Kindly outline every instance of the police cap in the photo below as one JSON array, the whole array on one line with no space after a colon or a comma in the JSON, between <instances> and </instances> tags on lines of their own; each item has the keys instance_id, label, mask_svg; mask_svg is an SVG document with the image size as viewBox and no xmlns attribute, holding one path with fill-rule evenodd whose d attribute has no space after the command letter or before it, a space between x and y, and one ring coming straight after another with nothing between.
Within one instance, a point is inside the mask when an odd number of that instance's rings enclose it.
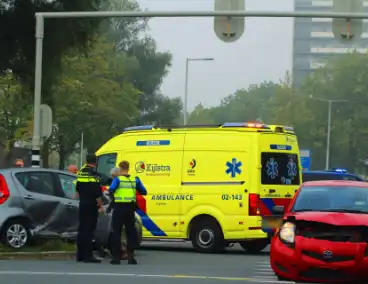
<instances>
[{"instance_id":1,"label":"police cap","mask_svg":"<svg viewBox=\"0 0 368 284\"><path fill-rule=\"evenodd\" d=\"M97 162L97 158L95 154L87 154L86 159L87 164L96 164Z\"/></svg>"}]
</instances>

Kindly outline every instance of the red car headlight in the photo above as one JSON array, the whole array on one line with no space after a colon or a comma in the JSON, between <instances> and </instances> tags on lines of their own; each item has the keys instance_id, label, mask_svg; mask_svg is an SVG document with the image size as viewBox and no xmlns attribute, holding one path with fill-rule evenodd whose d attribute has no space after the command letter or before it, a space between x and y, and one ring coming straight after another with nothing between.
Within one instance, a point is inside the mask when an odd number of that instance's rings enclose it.
<instances>
[{"instance_id":1,"label":"red car headlight","mask_svg":"<svg viewBox=\"0 0 368 284\"><path fill-rule=\"evenodd\" d=\"M280 240L288 244L294 244L295 240L295 231L296 227L295 224L294 224L290 222L285 222L280 229L279 236Z\"/></svg>"}]
</instances>

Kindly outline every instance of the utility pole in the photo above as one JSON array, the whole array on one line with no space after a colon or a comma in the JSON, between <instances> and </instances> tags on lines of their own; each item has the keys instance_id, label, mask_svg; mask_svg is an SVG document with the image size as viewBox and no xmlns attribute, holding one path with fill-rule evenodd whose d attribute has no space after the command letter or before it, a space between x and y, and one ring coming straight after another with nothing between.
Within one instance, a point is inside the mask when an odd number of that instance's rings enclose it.
<instances>
[{"instance_id":1,"label":"utility pole","mask_svg":"<svg viewBox=\"0 0 368 284\"><path fill-rule=\"evenodd\" d=\"M184 103L184 125L187 125L188 120L187 115L188 117L188 90L189 72L189 63L193 61L212 61L215 59L213 58L188 58L186 59L185 78L185 84Z\"/></svg>"},{"instance_id":2,"label":"utility pole","mask_svg":"<svg viewBox=\"0 0 368 284\"><path fill-rule=\"evenodd\" d=\"M332 105L332 101L330 100L328 100L328 120L327 135L326 152L326 159L325 170L328 170L329 168L330 150L330 144L331 126L331 121Z\"/></svg>"},{"instance_id":3,"label":"utility pole","mask_svg":"<svg viewBox=\"0 0 368 284\"><path fill-rule=\"evenodd\" d=\"M81 135L80 150L80 169L83 165L83 161L84 147L84 133L83 131Z\"/></svg>"},{"instance_id":4,"label":"utility pole","mask_svg":"<svg viewBox=\"0 0 368 284\"><path fill-rule=\"evenodd\" d=\"M329 103L328 104L328 111L327 130L327 134L326 153L325 166L325 170L327 170L329 169L330 151L330 144L331 130L332 118L331 120L332 112L332 104L335 103L346 102L349 100L329 100L321 98L317 98L310 95L309 98L315 100L325 102Z\"/></svg>"}]
</instances>

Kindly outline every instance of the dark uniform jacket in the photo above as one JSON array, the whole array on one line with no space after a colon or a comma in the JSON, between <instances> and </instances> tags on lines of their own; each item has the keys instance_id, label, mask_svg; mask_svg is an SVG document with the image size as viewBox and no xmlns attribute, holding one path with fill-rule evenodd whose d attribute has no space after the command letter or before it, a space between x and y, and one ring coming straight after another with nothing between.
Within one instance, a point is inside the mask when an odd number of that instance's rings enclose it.
<instances>
[{"instance_id":1,"label":"dark uniform jacket","mask_svg":"<svg viewBox=\"0 0 368 284\"><path fill-rule=\"evenodd\" d=\"M79 195L80 205L90 205L97 206L96 198L102 198L102 191L100 182L101 178L101 175L95 171L94 167L87 165L78 172L77 177L76 190ZM88 177L88 181L84 182L78 181L78 177L82 177L84 178Z\"/></svg>"}]
</instances>

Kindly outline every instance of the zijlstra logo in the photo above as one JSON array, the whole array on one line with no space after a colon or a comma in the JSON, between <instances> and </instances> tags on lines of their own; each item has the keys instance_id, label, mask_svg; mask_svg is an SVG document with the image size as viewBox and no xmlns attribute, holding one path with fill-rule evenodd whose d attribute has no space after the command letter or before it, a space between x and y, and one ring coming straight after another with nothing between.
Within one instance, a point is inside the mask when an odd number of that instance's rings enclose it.
<instances>
[{"instance_id":1,"label":"zijlstra logo","mask_svg":"<svg viewBox=\"0 0 368 284\"><path fill-rule=\"evenodd\" d=\"M146 167L145 163L142 161L140 161L136 163L135 168L135 169L137 173L141 173L145 171Z\"/></svg>"},{"instance_id":2,"label":"zijlstra logo","mask_svg":"<svg viewBox=\"0 0 368 284\"><path fill-rule=\"evenodd\" d=\"M137 173L149 172L153 173L160 172L169 172L171 171L171 167L169 165L157 164L147 164L142 161L140 161L136 163L135 168Z\"/></svg>"}]
</instances>

